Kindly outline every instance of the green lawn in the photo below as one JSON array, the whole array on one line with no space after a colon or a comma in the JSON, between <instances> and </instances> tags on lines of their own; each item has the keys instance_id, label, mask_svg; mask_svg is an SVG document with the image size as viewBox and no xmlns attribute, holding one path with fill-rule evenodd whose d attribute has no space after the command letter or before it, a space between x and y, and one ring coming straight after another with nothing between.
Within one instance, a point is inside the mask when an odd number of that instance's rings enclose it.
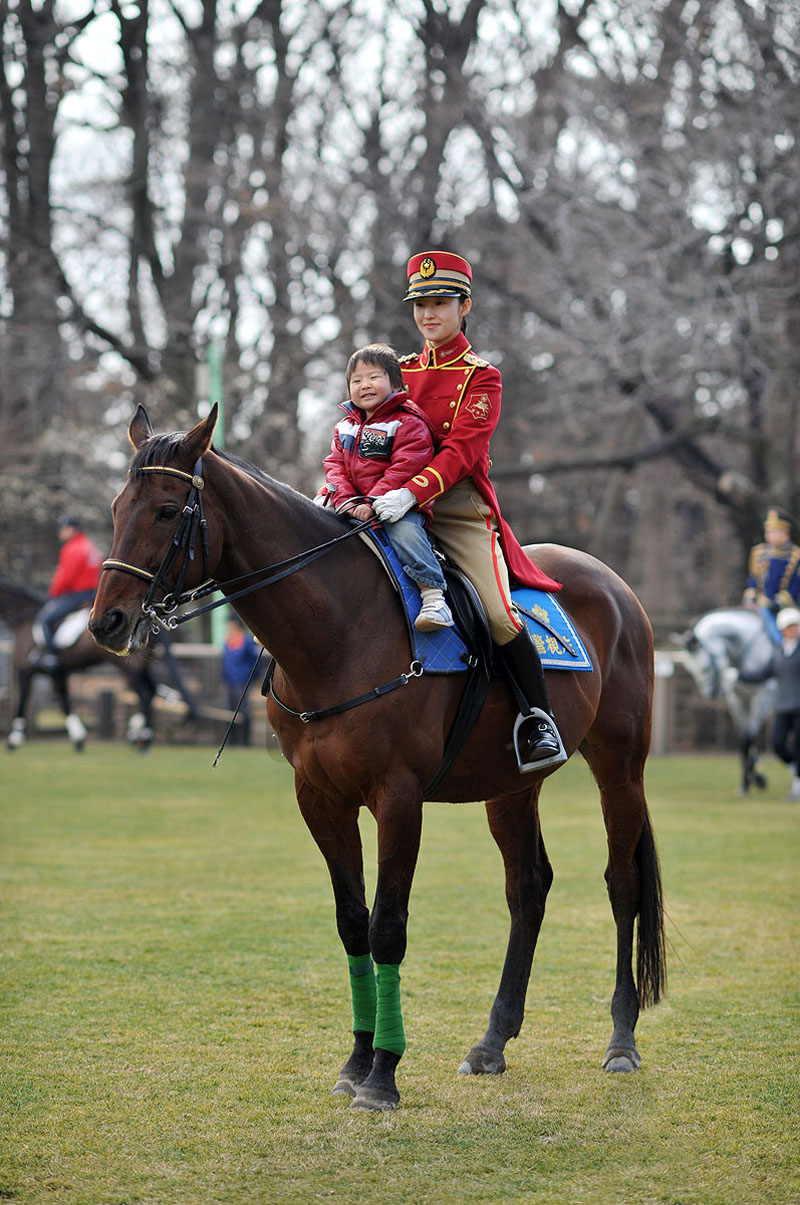
<instances>
[{"instance_id":1,"label":"green lawn","mask_svg":"<svg viewBox=\"0 0 800 1205\"><path fill-rule=\"evenodd\" d=\"M144 758L121 746L93 745L80 757L62 743L40 742L4 759L0 810L0 915L3 965L0 1004L0 1201L88 1205L291 1202L470 1203L512 1202L662 1205L783 1205L798 1201L798 969L800 805L785 802L787 770L769 761L770 787L748 802L735 798L736 760L712 757L653 760L647 790L664 874L671 956L668 997L639 1020L640 1074L608 1076L598 1070L609 1032L615 937L603 881L604 837L597 795L583 762L573 760L546 785L542 807L544 833L555 873L521 1036L507 1051L509 1071L500 1079L458 1077L459 1060L484 1030L505 950L507 924L501 865L480 805L427 805L403 980L408 1049L398 1075L403 1107L395 1114L350 1113L345 1099L328 1095L348 1046L349 1003L345 960L336 936L327 871L298 814L287 765L258 751L229 750L212 770L213 750L157 748ZM364 818L368 886L374 883L374 827Z\"/></svg>"}]
</instances>

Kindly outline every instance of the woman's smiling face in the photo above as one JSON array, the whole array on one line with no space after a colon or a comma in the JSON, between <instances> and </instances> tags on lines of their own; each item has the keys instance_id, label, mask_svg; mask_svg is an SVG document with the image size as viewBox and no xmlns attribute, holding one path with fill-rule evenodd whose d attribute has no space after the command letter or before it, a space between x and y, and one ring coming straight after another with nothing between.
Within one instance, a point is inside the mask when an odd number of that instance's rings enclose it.
<instances>
[{"instance_id":1,"label":"woman's smiling face","mask_svg":"<svg viewBox=\"0 0 800 1205\"><path fill-rule=\"evenodd\" d=\"M460 332L462 319L471 308L471 300L459 297L437 296L417 298L413 303L414 320L418 328L429 344L434 347L442 346L453 340Z\"/></svg>"}]
</instances>

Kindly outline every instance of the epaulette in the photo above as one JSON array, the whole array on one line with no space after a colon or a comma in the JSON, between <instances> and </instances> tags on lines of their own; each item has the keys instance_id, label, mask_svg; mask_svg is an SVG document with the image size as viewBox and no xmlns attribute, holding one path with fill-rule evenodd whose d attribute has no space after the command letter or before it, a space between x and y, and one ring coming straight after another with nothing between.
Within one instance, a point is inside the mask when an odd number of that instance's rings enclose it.
<instances>
[{"instance_id":1,"label":"epaulette","mask_svg":"<svg viewBox=\"0 0 800 1205\"><path fill-rule=\"evenodd\" d=\"M490 366L488 361L480 358L472 352L468 352L464 354L463 358L465 362L476 367L480 367L482 368Z\"/></svg>"},{"instance_id":2,"label":"epaulette","mask_svg":"<svg viewBox=\"0 0 800 1205\"><path fill-rule=\"evenodd\" d=\"M397 357L398 363L402 364L407 363L418 358L418 353L408 353Z\"/></svg>"}]
</instances>

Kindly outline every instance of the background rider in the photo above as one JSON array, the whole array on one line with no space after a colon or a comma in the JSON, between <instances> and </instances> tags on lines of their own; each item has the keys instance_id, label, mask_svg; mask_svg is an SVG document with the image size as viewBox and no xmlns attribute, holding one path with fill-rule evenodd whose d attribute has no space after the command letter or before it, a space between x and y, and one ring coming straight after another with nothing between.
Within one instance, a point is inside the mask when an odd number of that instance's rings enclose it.
<instances>
[{"instance_id":1,"label":"background rider","mask_svg":"<svg viewBox=\"0 0 800 1205\"><path fill-rule=\"evenodd\" d=\"M774 643L779 644L781 639L774 619L780 609L800 605L800 548L791 541L791 522L788 514L776 506L771 506L767 512L764 525L764 541L755 545L750 552L748 581L743 596L743 605L761 611L768 632Z\"/></svg>"},{"instance_id":2,"label":"background rider","mask_svg":"<svg viewBox=\"0 0 800 1205\"><path fill-rule=\"evenodd\" d=\"M61 546L58 562L50 584L47 601L37 616L43 632L45 651L34 650L31 661L44 667L58 656L54 643L55 632L62 621L69 613L92 604L98 586L102 558L98 549L85 533L80 519L71 513L59 517L57 521L58 533Z\"/></svg>"}]
</instances>

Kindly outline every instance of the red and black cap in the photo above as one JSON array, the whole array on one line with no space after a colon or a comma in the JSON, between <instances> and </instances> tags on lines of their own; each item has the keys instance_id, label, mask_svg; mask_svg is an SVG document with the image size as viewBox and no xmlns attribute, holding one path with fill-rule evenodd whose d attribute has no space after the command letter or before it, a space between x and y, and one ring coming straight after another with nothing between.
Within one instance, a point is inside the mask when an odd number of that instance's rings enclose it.
<instances>
[{"instance_id":1,"label":"red and black cap","mask_svg":"<svg viewBox=\"0 0 800 1205\"><path fill-rule=\"evenodd\" d=\"M471 298L472 270L467 260L453 253L437 251L427 251L413 256L408 262L407 268L408 284L404 301L431 296L452 296Z\"/></svg>"}]
</instances>

